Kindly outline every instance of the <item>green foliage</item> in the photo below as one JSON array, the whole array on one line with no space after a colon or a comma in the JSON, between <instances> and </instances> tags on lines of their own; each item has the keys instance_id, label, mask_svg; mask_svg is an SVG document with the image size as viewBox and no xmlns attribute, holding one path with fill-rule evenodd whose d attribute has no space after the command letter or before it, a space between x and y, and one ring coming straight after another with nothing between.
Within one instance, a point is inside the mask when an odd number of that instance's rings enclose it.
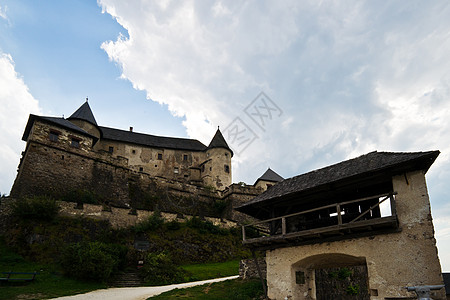
<instances>
[{"instance_id":1,"label":"green foliage","mask_svg":"<svg viewBox=\"0 0 450 300\"><path fill-rule=\"evenodd\" d=\"M126 250L123 246L111 244L106 244L99 242L92 242L88 243L78 243L69 245L64 251L62 257L61 264L66 274L71 277L79 279L105 282L110 276L112 272L118 270L119 267L124 265Z\"/></svg>"},{"instance_id":2,"label":"green foliage","mask_svg":"<svg viewBox=\"0 0 450 300\"><path fill-rule=\"evenodd\" d=\"M219 216L223 216L223 215L226 210L228 206L228 202L224 200L216 200L214 203L213 208L214 206L214 210L218 215Z\"/></svg>"},{"instance_id":3,"label":"green foliage","mask_svg":"<svg viewBox=\"0 0 450 300\"><path fill-rule=\"evenodd\" d=\"M162 227L165 221L160 215L159 212L155 211L152 215L148 217L148 219L141 222L137 224L134 228L136 233L140 233L149 231L153 231L158 229Z\"/></svg>"},{"instance_id":4,"label":"green foliage","mask_svg":"<svg viewBox=\"0 0 450 300\"><path fill-rule=\"evenodd\" d=\"M216 188L214 186L210 185L205 185L204 188L204 190L210 193L212 193L216 191Z\"/></svg>"},{"instance_id":5,"label":"green foliage","mask_svg":"<svg viewBox=\"0 0 450 300\"><path fill-rule=\"evenodd\" d=\"M93 204L97 204L99 203L98 198L93 192L86 190L80 189L76 189L78 190L72 190L62 197L63 201L80 203Z\"/></svg>"},{"instance_id":6,"label":"green foliage","mask_svg":"<svg viewBox=\"0 0 450 300\"><path fill-rule=\"evenodd\" d=\"M190 275L186 279L186 281L197 281L215 278L231 276L239 274L239 260L234 260L232 261L223 262L215 263L210 263L182 265L181 267Z\"/></svg>"},{"instance_id":7,"label":"green foliage","mask_svg":"<svg viewBox=\"0 0 450 300\"><path fill-rule=\"evenodd\" d=\"M171 258L170 255L165 252L158 253L149 253L147 256L142 269L144 280L148 283L154 285L161 285L166 284L183 282L186 272L180 267L175 264Z\"/></svg>"},{"instance_id":8,"label":"green foliage","mask_svg":"<svg viewBox=\"0 0 450 300\"><path fill-rule=\"evenodd\" d=\"M173 231L179 230L181 228L181 224L175 220L171 221L167 223L166 224L167 229Z\"/></svg>"},{"instance_id":9,"label":"green foliage","mask_svg":"<svg viewBox=\"0 0 450 300\"><path fill-rule=\"evenodd\" d=\"M212 222L205 220L201 220L201 219L197 217L193 217L187 221L186 222L186 226L190 228L198 229L200 233L207 233L223 235L228 235L229 231L213 224Z\"/></svg>"},{"instance_id":10,"label":"green foliage","mask_svg":"<svg viewBox=\"0 0 450 300\"><path fill-rule=\"evenodd\" d=\"M157 296L148 298L154 300L167 300L179 298L187 299L210 300L245 300L262 299L264 293L260 280L246 280L236 279L234 280L230 280L183 289L177 289L163 293Z\"/></svg>"},{"instance_id":11,"label":"green foliage","mask_svg":"<svg viewBox=\"0 0 450 300\"><path fill-rule=\"evenodd\" d=\"M340 280L344 280L351 276L352 275L352 271L347 268L341 268L338 272L338 277Z\"/></svg>"},{"instance_id":12,"label":"green foliage","mask_svg":"<svg viewBox=\"0 0 450 300\"><path fill-rule=\"evenodd\" d=\"M346 290L347 294L352 295L357 295L359 293L359 289L360 289L358 284L352 285L351 283L347 288Z\"/></svg>"},{"instance_id":13,"label":"green foliage","mask_svg":"<svg viewBox=\"0 0 450 300\"><path fill-rule=\"evenodd\" d=\"M59 210L59 207L54 199L44 196L35 196L33 197L20 199L16 201L12 204L12 215L19 218L23 219L44 220L52 220L56 217Z\"/></svg>"}]
</instances>

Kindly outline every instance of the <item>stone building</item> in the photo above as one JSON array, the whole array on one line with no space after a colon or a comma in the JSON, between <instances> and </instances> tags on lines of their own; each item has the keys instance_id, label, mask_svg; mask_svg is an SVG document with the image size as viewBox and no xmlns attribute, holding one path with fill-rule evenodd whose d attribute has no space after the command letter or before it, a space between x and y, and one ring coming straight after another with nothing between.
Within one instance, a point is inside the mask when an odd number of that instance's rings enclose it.
<instances>
[{"instance_id":1,"label":"stone building","mask_svg":"<svg viewBox=\"0 0 450 300\"><path fill-rule=\"evenodd\" d=\"M266 225L270 232L262 236L247 238L244 233L243 242L254 250L261 250L266 252L268 295L270 299L416 299L416 295L406 290L405 286L442 285L443 279L435 239L425 175L439 154L439 150L428 152L402 153L374 152L282 181L236 209L260 220L258 225ZM445 290L434 291L432 299L446 299Z\"/></svg>"},{"instance_id":2,"label":"stone building","mask_svg":"<svg viewBox=\"0 0 450 300\"><path fill-rule=\"evenodd\" d=\"M151 177L172 180L198 186L208 187L218 190L223 190L231 184L232 179L231 161L233 154L218 128L208 147L196 139L165 137L133 132L132 126L129 131L106 127L98 125L87 101L68 118L64 118L30 115L22 139L27 142L18 170L18 174L11 192L11 196L18 197L38 191L52 191L55 187L55 180L59 181L66 189L94 185L90 179L108 181L115 185L127 184L122 180L125 175L116 176L120 168L137 173L146 174ZM104 169L109 167L108 176L104 176Z\"/></svg>"},{"instance_id":3,"label":"stone building","mask_svg":"<svg viewBox=\"0 0 450 300\"><path fill-rule=\"evenodd\" d=\"M265 191L266 190L275 184L285 179L269 168L268 168L266 172L260 177L258 178L254 184L255 187L259 187L263 190Z\"/></svg>"}]
</instances>

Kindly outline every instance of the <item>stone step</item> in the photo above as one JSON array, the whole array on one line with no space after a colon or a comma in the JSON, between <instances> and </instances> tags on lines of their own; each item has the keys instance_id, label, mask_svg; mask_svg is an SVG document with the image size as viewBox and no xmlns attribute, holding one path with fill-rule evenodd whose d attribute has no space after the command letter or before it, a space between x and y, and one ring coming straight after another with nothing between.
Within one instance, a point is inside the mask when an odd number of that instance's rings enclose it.
<instances>
[{"instance_id":1,"label":"stone step","mask_svg":"<svg viewBox=\"0 0 450 300\"><path fill-rule=\"evenodd\" d=\"M142 286L142 281L139 275L139 273L133 272L124 272L126 273L121 273L113 275L109 282L109 286L118 287L131 287Z\"/></svg>"}]
</instances>

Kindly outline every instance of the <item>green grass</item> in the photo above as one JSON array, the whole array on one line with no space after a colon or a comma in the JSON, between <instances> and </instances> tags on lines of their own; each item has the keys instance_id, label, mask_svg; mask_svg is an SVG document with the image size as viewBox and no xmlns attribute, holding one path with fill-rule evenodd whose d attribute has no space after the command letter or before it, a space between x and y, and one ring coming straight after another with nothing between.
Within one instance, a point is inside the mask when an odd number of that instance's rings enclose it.
<instances>
[{"instance_id":1,"label":"green grass","mask_svg":"<svg viewBox=\"0 0 450 300\"><path fill-rule=\"evenodd\" d=\"M165 300L169 299L171 300L179 298L186 299L211 300L243 300L262 299L263 293L263 289L259 280L245 280L238 279L234 280L230 280L183 289L176 289L147 299L156 300Z\"/></svg>"},{"instance_id":2,"label":"green grass","mask_svg":"<svg viewBox=\"0 0 450 300\"><path fill-rule=\"evenodd\" d=\"M71 295L90 291L106 287L106 285L97 283L78 281L64 277L56 267L52 265L39 264L27 261L6 247L2 239L0 239L0 272L6 272L10 271L17 272L38 272L33 282L25 283L18 283L2 282L0 285L0 300L7 299L46 299L55 297ZM20 277L17 274L16 278Z\"/></svg>"},{"instance_id":3,"label":"green grass","mask_svg":"<svg viewBox=\"0 0 450 300\"><path fill-rule=\"evenodd\" d=\"M239 271L239 260L230 261L219 263L211 263L197 264L181 265L182 268L190 274L186 281L197 281L215 278L232 276L234 275L238 275Z\"/></svg>"}]
</instances>

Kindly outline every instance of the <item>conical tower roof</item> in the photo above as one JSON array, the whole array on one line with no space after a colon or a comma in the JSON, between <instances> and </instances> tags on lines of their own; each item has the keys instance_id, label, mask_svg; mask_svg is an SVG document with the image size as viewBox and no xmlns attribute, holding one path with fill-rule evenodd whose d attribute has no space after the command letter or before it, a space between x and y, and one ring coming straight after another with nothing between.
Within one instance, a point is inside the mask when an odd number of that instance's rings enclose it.
<instances>
[{"instance_id":1,"label":"conical tower roof","mask_svg":"<svg viewBox=\"0 0 450 300\"><path fill-rule=\"evenodd\" d=\"M219 127L216 132L207 149L218 148L224 148L230 151L231 152L231 156L233 156L233 152L229 147L222 134L220 131Z\"/></svg>"},{"instance_id":2,"label":"conical tower roof","mask_svg":"<svg viewBox=\"0 0 450 300\"><path fill-rule=\"evenodd\" d=\"M86 121L96 126L97 126L97 123L95 119L91 109L88 103L88 101L86 101L82 106L71 115L68 119L77 119Z\"/></svg>"},{"instance_id":3,"label":"conical tower roof","mask_svg":"<svg viewBox=\"0 0 450 300\"><path fill-rule=\"evenodd\" d=\"M259 178L258 177L257 182L261 180L266 181L275 182L279 182L283 180L284 180L284 178L269 168L268 168L266 172Z\"/></svg>"}]
</instances>

